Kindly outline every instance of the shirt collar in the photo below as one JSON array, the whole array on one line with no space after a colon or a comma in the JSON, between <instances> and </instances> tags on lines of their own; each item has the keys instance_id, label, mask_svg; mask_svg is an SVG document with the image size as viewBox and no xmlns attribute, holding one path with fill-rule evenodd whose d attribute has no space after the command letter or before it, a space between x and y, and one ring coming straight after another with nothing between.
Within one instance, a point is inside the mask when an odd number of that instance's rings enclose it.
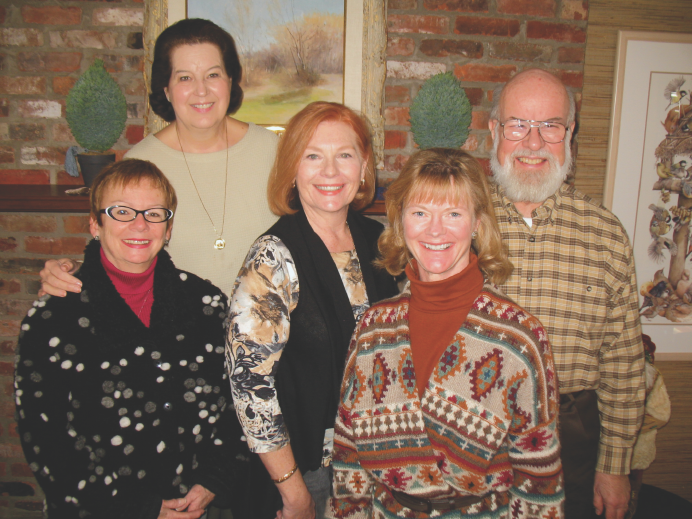
<instances>
[{"instance_id":1,"label":"shirt collar","mask_svg":"<svg viewBox=\"0 0 692 519\"><path fill-rule=\"evenodd\" d=\"M539 221L546 220L554 224L553 213L561 206L563 194L568 190L572 188L569 184L563 183L559 189L545 200L539 207L534 210L532 217ZM494 187L503 207L511 219L524 218L516 208L513 202L507 198L502 187L494 182L492 184Z\"/></svg>"}]
</instances>

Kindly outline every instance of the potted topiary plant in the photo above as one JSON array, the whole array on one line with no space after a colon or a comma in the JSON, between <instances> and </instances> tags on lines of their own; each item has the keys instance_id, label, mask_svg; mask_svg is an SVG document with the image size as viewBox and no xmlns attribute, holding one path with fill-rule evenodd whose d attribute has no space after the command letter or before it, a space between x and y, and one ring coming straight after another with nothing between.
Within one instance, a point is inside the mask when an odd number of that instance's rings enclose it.
<instances>
[{"instance_id":1,"label":"potted topiary plant","mask_svg":"<svg viewBox=\"0 0 692 519\"><path fill-rule=\"evenodd\" d=\"M78 176L74 155L77 157L85 184L88 188L102 168L115 161L115 153L104 153L113 146L123 131L127 117L126 100L120 88L106 70L102 59L97 59L79 78L68 94L66 102L66 117L68 125L74 137L82 149L74 145L68 151L65 163L66 171L73 176Z\"/></svg>"},{"instance_id":2,"label":"potted topiary plant","mask_svg":"<svg viewBox=\"0 0 692 519\"><path fill-rule=\"evenodd\" d=\"M410 123L415 143L422 149L437 147L450 148L460 148L468 138L472 108L464 90L459 82L451 72L436 74L425 82L414 100L410 109Z\"/></svg>"}]
</instances>

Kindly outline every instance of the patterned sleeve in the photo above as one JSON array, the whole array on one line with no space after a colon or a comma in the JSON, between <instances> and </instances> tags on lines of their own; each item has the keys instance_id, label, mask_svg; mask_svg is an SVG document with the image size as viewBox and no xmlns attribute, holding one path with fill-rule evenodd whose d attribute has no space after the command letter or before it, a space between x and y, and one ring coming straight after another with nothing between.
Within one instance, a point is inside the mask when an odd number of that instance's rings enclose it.
<instances>
[{"instance_id":1,"label":"patterned sleeve","mask_svg":"<svg viewBox=\"0 0 692 519\"><path fill-rule=\"evenodd\" d=\"M633 255L624 231L625 241L611 244L612 260L606 267L606 284L610 289L610 297L607 322L599 365L600 382L597 392L601 423L599 455L596 470L603 473L621 475L629 473L634 444L643 419L645 396L644 355L638 304L638 295Z\"/></svg>"},{"instance_id":2,"label":"patterned sleeve","mask_svg":"<svg viewBox=\"0 0 692 519\"><path fill-rule=\"evenodd\" d=\"M360 464L359 458L355 443L352 425L354 397L357 392L357 355L360 350L359 331L361 324L356 327L349 349L341 391L341 396L336 419L334 437L333 466L334 475L333 496L329 501L325 517L334 518L365 519L372 517L372 501L371 476Z\"/></svg>"},{"instance_id":3,"label":"patterned sleeve","mask_svg":"<svg viewBox=\"0 0 692 519\"><path fill-rule=\"evenodd\" d=\"M552 355L545 330L540 326L532 330L539 339L528 349L533 353L529 356L536 383L530 384L527 379L508 385L508 399L514 414L508 436L510 461L513 469L513 483L509 490L511 517L521 518L538 517L562 518L564 513L563 507L564 497L562 469L560 458L560 445L558 433L558 412L559 414L557 379ZM536 417L531 421L531 414Z\"/></svg>"},{"instance_id":4,"label":"patterned sleeve","mask_svg":"<svg viewBox=\"0 0 692 519\"><path fill-rule=\"evenodd\" d=\"M252 452L259 453L274 452L289 443L288 431L285 426L275 389L274 374L289 335L290 314L298 303L299 288L297 275L291 254L281 240L274 236L267 235L259 238L252 246L236 280L227 323L228 329L226 352L235 408Z\"/></svg>"}]
</instances>

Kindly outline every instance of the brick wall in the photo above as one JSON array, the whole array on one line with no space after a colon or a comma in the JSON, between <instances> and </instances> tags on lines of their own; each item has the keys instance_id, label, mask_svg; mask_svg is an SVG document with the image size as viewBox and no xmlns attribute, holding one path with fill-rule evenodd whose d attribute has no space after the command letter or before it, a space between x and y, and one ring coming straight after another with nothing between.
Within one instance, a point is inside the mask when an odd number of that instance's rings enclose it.
<instances>
[{"instance_id":1,"label":"brick wall","mask_svg":"<svg viewBox=\"0 0 692 519\"><path fill-rule=\"evenodd\" d=\"M578 0L388 0L388 77L385 89L385 116L386 178L394 178L414 149L408 121L408 106L425 79L440 71L453 71L462 81L473 107L472 133L465 147L481 160L486 160L491 145L487 125L491 88L524 68L538 66L555 71L569 84L581 90L588 3ZM141 47L142 3L133 0L60 2L0 0L0 183L44 183L65 184L82 182L67 176L62 167L65 149L74 143L64 119L65 96L77 78L97 57L102 58L128 98L128 126L114 148L121 154L141 138L145 90L141 73L143 62ZM85 215L58 214L0 213L0 448L0 517L41 517L42 494L23 459L13 419L12 378L15 347L19 324L38 289L38 272L48 257L79 256L89 236ZM20 495L30 487L36 496Z\"/></svg>"},{"instance_id":2,"label":"brick wall","mask_svg":"<svg viewBox=\"0 0 692 519\"><path fill-rule=\"evenodd\" d=\"M66 148L76 144L65 121L65 101L67 93L79 76L98 58L103 59L107 69L115 78L128 100L128 124L114 148L121 155L142 137L145 87L142 76L144 58L142 48L143 1L121 0L115 5L98 1L58 2L5 0L0 3L0 146L0 184L83 184L81 178L73 178L66 174L63 167Z\"/></svg>"},{"instance_id":3,"label":"brick wall","mask_svg":"<svg viewBox=\"0 0 692 519\"><path fill-rule=\"evenodd\" d=\"M408 121L411 102L426 79L438 73L451 71L461 82L473 107L471 131L464 148L486 164L492 144L487 126L493 88L526 68L539 67L552 71L576 91L579 102L582 83L588 13L588 2L584 0L388 0L388 61L385 88L385 183L397 176L406 160L416 150Z\"/></svg>"}]
</instances>

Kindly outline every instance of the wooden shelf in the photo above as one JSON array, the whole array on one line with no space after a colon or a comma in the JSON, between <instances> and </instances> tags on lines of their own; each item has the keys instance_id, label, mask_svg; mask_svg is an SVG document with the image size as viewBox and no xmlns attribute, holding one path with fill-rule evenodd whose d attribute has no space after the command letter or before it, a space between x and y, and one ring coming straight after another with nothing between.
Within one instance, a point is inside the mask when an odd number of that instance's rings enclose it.
<instances>
[{"instance_id":1,"label":"wooden shelf","mask_svg":"<svg viewBox=\"0 0 692 519\"><path fill-rule=\"evenodd\" d=\"M89 197L64 194L66 190L81 187L73 185L0 185L0 212L44 212L51 213L56 212L89 213Z\"/></svg>"},{"instance_id":2,"label":"wooden shelf","mask_svg":"<svg viewBox=\"0 0 692 519\"><path fill-rule=\"evenodd\" d=\"M81 187L73 185L0 185L0 212L45 212L49 213L58 212L89 213L89 197L64 194L66 190ZM385 206L384 201L376 201L362 212L368 215L385 216Z\"/></svg>"}]
</instances>

